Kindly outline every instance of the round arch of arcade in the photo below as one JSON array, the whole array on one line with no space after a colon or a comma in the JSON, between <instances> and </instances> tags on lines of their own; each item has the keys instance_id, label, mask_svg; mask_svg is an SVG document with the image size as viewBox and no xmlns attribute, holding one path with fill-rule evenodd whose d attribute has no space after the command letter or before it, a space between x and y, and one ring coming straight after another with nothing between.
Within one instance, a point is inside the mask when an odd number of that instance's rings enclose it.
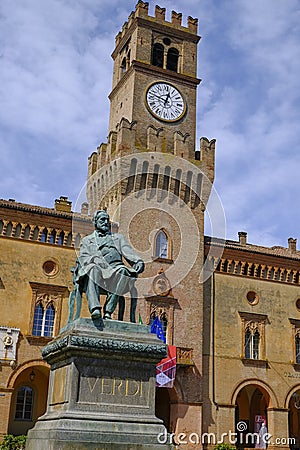
<instances>
[{"instance_id":1,"label":"round arch of arcade","mask_svg":"<svg viewBox=\"0 0 300 450\"><path fill-rule=\"evenodd\" d=\"M300 390L300 383L291 388L287 394L285 401L284 407L287 408L289 408L290 407L290 403L292 399L295 394L299 394Z\"/></svg>"},{"instance_id":2,"label":"round arch of arcade","mask_svg":"<svg viewBox=\"0 0 300 450\"><path fill-rule=\"evenodd\" d=\"M45 362L41 360L30 360L18 366L12 373L8 380L7 384L7 388L13 389L15 385L19 376L25 371L29 369L34 371L34 368L41 368L43 372L49 374L50 370L49 365Z\"/></svg>"},{"instance_id":3,"label":"round arch of arcade","mask_svg":"<svg viewBox=\"0 0 300 450\"><path fill-rule=\"evenodd\" d=\"M285 401L285 407L288 412L288 423L289 437L294 439L295 444L294 446L299 449L300 438L300 383L292 387L288 392Z\"/></svg>"},{"instance_id":4,"label":"round arch of arcade","mask_svg":"<svg viewBox=\"0 0 300 450\"><path fill-rule=\"evenodd\" d=\"M300 440L300 383L298 383L288 390L283 405L279 405L278 399L274 391L268 384L256 379L247 379L237 385L233 391L231 398L231 403L235 408L235 426L241 430L241 425L246 432L252 432L259 433L262 423L266 424L271 433L278 432L278 427L283 431L282 438L287 438L292 439L289 444L293 444L295 448L299 448ZM274 410L271 415L267 414L270 410Z\"/></svg>"},{"instance_id":5,"label":"round arch of arcade","mask_svg":"<svg viewBox=\"0 0 300 450\"><path fill-rule=\"evenodd\" d=\"M254 386L261 389L267 393L269 397L269 403L268 407L274 407L278 409L279 405L277 397L275 393L269 385L265 383L260 380L254 379L247 379L237 385L234 389L231 398L231 403L233 406L236 404L237 398L242 389L250 386Z\"/></svg>"},{"instance_id":6,"label":"round arch of arcade","mask_svg":"<svg viewBox=\"0 0 300 450\"><path fill-rule=\"evenodd\" d=\"M17 367L12 373L7 382L7 388L11 390L10 404L8 414L6 418L8 426L7 433L17 435L27 434L28 430L33 427L38 418L45 413L47 401L50 369L47 363L41 360L29 360Z\"/></svg>"}]
</instances>

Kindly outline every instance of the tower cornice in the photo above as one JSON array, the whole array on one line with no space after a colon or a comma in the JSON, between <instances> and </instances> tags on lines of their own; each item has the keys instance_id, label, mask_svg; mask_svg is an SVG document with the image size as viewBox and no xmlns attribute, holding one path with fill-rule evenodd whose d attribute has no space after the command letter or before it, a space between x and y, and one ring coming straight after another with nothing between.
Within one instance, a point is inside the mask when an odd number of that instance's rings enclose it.
<instances>
[{"instance_id":1,"label":"tower cornice","mask_svg":"<svg viewBox=\"0 0 300 450\"><path fill-rule=\"evenodd\" d=\"M147 74L151 73L154 75L159 77L164 80L169 81L171 75L174 80L177 80L186 85L196 87L200 84L202 80L191 76L171 71L145 63L140 61L134 60L128 70L121 79L115 87L111 92L108 97L110 100L127 80L129 78L133 71L142 72Z\"/></svg>"},{"instance_id":2,"label":"tower cornice","mask_svg":"<svg viewBox=\"0 0 300 450\"><path fill-rule=\"evenodd\" d=\"M136 60L132 62L133 67L138 71L143 72L147 72L147 73L151 72L157 76L158 75L163 79L170 80L170 77L175 80L175 79L184 83L195 86L199 85L202 80L195 77L176 72L148 64L141 61L136 61Z\"/></svg>"}]
</instances>

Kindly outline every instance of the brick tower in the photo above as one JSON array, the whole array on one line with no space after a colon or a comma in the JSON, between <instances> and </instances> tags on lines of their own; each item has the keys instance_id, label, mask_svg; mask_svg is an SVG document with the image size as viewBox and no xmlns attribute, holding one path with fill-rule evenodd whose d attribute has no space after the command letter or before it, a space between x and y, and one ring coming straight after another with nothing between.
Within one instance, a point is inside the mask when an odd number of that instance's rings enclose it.
<instances>
[{"instance_id":1,"label":"brick tower","mask_svg":"<svg viewBox=\"0 0 300 450\"><path fill-rule=\"evenodd\" d=\"M107 143L102 143L89 159L87 190L87 196L91 212L106 207L113 221L119 223L121 233L125 234L147 264L139 293L138 311L148 324L158 314L164 326L168 345L176 345L178 359L177 372L174 388L166 390L158 388L158 412L172 433L186 425L194 432L201 432L203 287L199 279L204 259L204 213L214 176L214 160L215 140L200 139L200 152L196 150L196 90L200 81L197 77L197 45L200 39L197 33L198 20L188 17L186 26L182 26L182 14L172 11L171 22L165 20L165 9L156 5L154 18L148 14L148 4L140 0L116 37L116 44L112 56L114 63L112 90L110 94L110 117ZM165 394L169 405L168 413L159 410L159 405L165 403Z\"/></svg>"}]
</instances>

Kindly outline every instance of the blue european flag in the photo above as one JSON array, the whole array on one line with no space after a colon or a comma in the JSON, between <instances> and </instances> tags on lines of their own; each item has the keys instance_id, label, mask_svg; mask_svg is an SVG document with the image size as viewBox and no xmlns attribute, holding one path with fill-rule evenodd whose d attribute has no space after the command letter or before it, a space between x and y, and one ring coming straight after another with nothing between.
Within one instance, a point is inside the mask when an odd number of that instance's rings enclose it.
<instances>
[{"instance_id":1,"label":"blue european flag","mask_svg":"<svg viewBox=\"0 0 300 450\"><path fill-rule=\"evenodd\" d=\"M157 316L156 316L154 320L151 325L151 333L156 334L158 338L164 342L166 345L166 340L163 329L162 324Z\"/></svg>"}]
</instances>

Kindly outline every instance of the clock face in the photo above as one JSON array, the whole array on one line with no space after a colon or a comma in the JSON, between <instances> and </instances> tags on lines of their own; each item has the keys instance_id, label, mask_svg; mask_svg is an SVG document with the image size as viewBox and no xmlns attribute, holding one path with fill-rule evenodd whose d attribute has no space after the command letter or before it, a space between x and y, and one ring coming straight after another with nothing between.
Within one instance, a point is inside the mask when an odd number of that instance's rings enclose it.
<instances>
[{"instance_id":1,"label":"clock face","mask_svg":"<svg viewBox=\"0 0 300 450\"><path fill-rule=\"evenodd\" d=\"M186 111L186 104L181 94L177 88L170 84L165 82L155 82L149 86L146 92L146 104L152 115L157 118L164 121L169 122L173 122L178 120L182 118Z\"/></svg>"}]
</instances>

